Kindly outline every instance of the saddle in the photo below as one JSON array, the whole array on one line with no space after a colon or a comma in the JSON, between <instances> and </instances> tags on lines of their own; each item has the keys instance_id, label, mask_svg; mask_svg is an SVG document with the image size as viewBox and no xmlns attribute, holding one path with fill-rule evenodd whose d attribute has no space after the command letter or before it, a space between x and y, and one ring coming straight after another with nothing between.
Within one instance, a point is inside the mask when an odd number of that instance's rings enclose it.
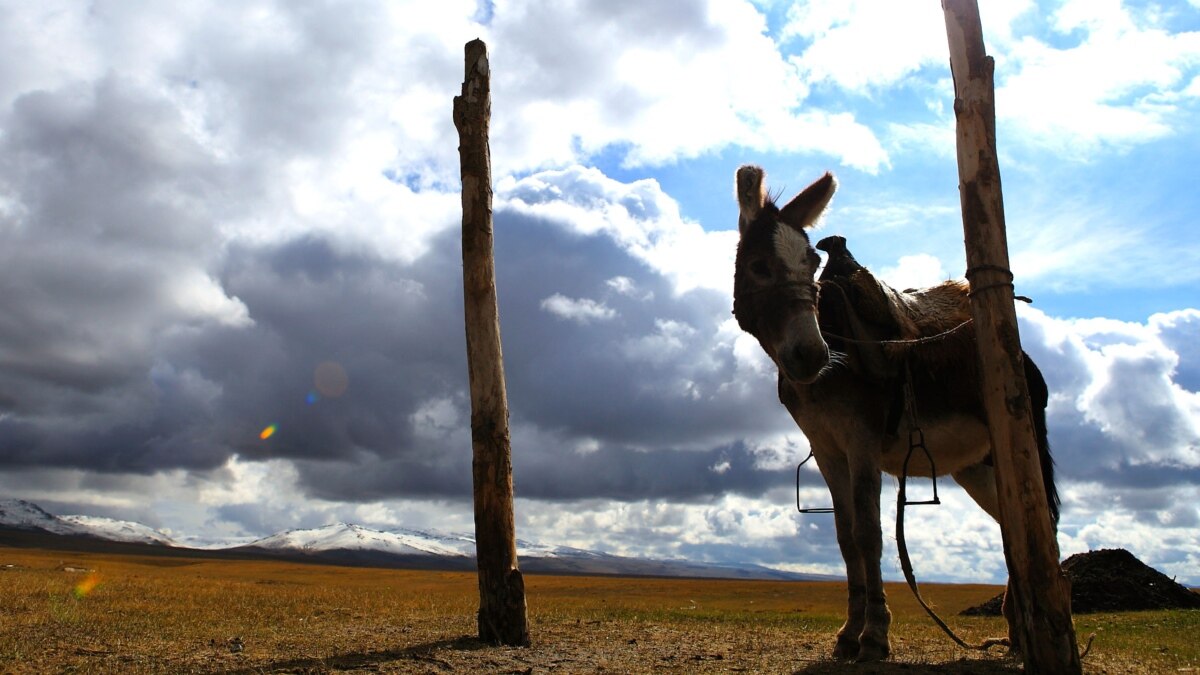
<instances>
[{"instance_id":1,"label":"saddle","mask_svg":"<svg viewBox=\"0 0 1200 675\"><path fill-rule=\"evenodd\" d=\"M887 343L873 345L862 342L906 341L935 336L960 326L971 318L967 284L963 281L950 280L928 288L898 291L878 279L867 269L858 263L848 249L844 237L834 235L817 242L816 248L828 254L827 264L819 279L821 287L820 308L823 326L842 346L855 348L869 374L887 377L895 375L896 364L920 345ZM931 350L919 350L923 356Z\"/></svg>"},{"instance_id":2,"label":"saddle","mask_svg":"<svg viewBox=\"0 0 1200 675\"><path fill-rule=\"evenodd\" d=\"M960 281L947 281L929 288L898 291L880 280L857 262L847 248L844 236L829 236L817 243L816 248L829 254L826 266L820 277L819 315L821 328L831 349L845 353L848 367L861 377L875 382L891 396L886 425L888 435L895 435L906 404L904 391L910 376L925 381L955 382L953 374L962 370L962 364L974 364L973 326L963 324L971 319L967 283ZM928 344L911 341L943 335Z\"/></svg>"}]
</instances>

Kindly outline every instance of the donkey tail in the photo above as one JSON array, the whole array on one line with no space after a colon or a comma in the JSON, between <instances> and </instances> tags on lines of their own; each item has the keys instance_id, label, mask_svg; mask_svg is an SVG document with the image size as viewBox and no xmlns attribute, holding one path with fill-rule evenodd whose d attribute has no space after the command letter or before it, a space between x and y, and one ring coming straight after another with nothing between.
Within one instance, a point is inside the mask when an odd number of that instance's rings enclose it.
<instances>
[{"instance_id":1,"label":"donkey tail","mask_svg":"<svg viewBox=\"0 0 1200 675\"><path fill-rule=\"evenodd\" d=\"M1061 502L1054 482L1054 462L1050 452L1046 419L1046 410L1049 396L1048 387L1041 372L1028 355L1024 354L1023 360L1039 453L1043 481L1052 520L1056 527L1059 520Z\"/></svg>"}]
</instances>

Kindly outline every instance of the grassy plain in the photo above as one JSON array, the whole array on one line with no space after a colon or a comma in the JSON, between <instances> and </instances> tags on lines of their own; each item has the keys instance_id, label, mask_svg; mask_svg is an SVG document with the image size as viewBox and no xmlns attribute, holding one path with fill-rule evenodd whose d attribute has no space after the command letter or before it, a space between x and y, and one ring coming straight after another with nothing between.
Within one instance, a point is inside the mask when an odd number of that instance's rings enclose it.
<instances>
[{"instance_id":1,"label":"grassy plain","mask_svg":"<svg viewBox=\"0 0 1200 675\"><path fill-rule=\"evenodd\" d=\"M533 576L526 578L533 647L521 649L488 647L473 640L477 592L474 574L336 567L278 562L149 557L0 547L0 673L51 672L124 673L153 672L320 673L324 672L483 673L699 672L828 673L1014 673L1021 665L998 655L956 649L923 615L904 586L891 587L894 660L860 667L827 659L843 610L844 587L837 583L768 582ZM1174 611L1076 616L1081 643L1093 631L1099 636L1084 664L1085 673L1200 673L1200 611ZM956 612L995 595L997 586L927 585L925 595L969 641L1004 633L1002 619L955 617Z\"/></svg>"}]
</instances>

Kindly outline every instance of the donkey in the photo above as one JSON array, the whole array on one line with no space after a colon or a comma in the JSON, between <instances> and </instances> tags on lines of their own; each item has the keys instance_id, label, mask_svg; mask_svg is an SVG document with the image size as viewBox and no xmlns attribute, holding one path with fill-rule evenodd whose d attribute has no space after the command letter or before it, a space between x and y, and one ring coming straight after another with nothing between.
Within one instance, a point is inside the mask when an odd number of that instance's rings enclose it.
<instances>
[{"instance_id":1,"label":"donkey","mask_svg":"<svg viewBox=\"0 0 1200 675\"><path fill-rule=\"evenodd\" d=\"M852 258L842 237L827 237L816 246L830 254L819 281L815 278L821 261L806 232L819 220L837 188L833 175L827 172L780 209L766 193L762 168L744 165L735 174L740 236L735 265L734 314L741 328L755 337L778 368L778 396L808 440L832 498L838 543L845 563L848 586L847 620L838 632L833 654L835 658L877 662L890 656L889 612L880 572L882 543L880 513L881 471L900 476L908 456L908 476L950 475L991 516L999 521L996 484L965 282L950 281L924 290L898 292L878 281ZM1046 434L1045 415L1048 393L1043 377L1026 354L1024 358L1044 481L1055 523L1059 506ZM929 453L910 453L910 432L919 427ZM915 338L932 336L937 339L912 343ZM1004 609L1013 626L1011 606Z\"/></svg>"}]
</instances>

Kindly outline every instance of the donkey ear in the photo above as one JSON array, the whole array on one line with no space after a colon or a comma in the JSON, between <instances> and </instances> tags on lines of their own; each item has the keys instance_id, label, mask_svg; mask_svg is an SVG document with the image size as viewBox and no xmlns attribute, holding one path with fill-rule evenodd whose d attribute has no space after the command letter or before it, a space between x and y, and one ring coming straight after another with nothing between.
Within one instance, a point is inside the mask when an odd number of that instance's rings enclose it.
<instances>
[{"instance_id":1,"label":"donkey ear","mask_svg":"<svg viewBox=\"0 0 1200 675\"><path fill-rule=\"evenodd\" d=\"M827 207L837 188L837 183L832 173L827 172L790 201L780 212L780 220L798 230L803 230L811 227L815 224Z\"/></svg>"},{"instance_id":2,"label":"donkey ear","mask_svg":"<svg viewBox=\"0 0 1200 675\"><path fill-rule=\"evenodd\" d=\"M765 173L761 167L750 165L743 165L736 171L735 186L735 192L739 207L739 233L744 234L745 230L758 216L767 200L764 183Z\"/></svg>"}]
</instances>

